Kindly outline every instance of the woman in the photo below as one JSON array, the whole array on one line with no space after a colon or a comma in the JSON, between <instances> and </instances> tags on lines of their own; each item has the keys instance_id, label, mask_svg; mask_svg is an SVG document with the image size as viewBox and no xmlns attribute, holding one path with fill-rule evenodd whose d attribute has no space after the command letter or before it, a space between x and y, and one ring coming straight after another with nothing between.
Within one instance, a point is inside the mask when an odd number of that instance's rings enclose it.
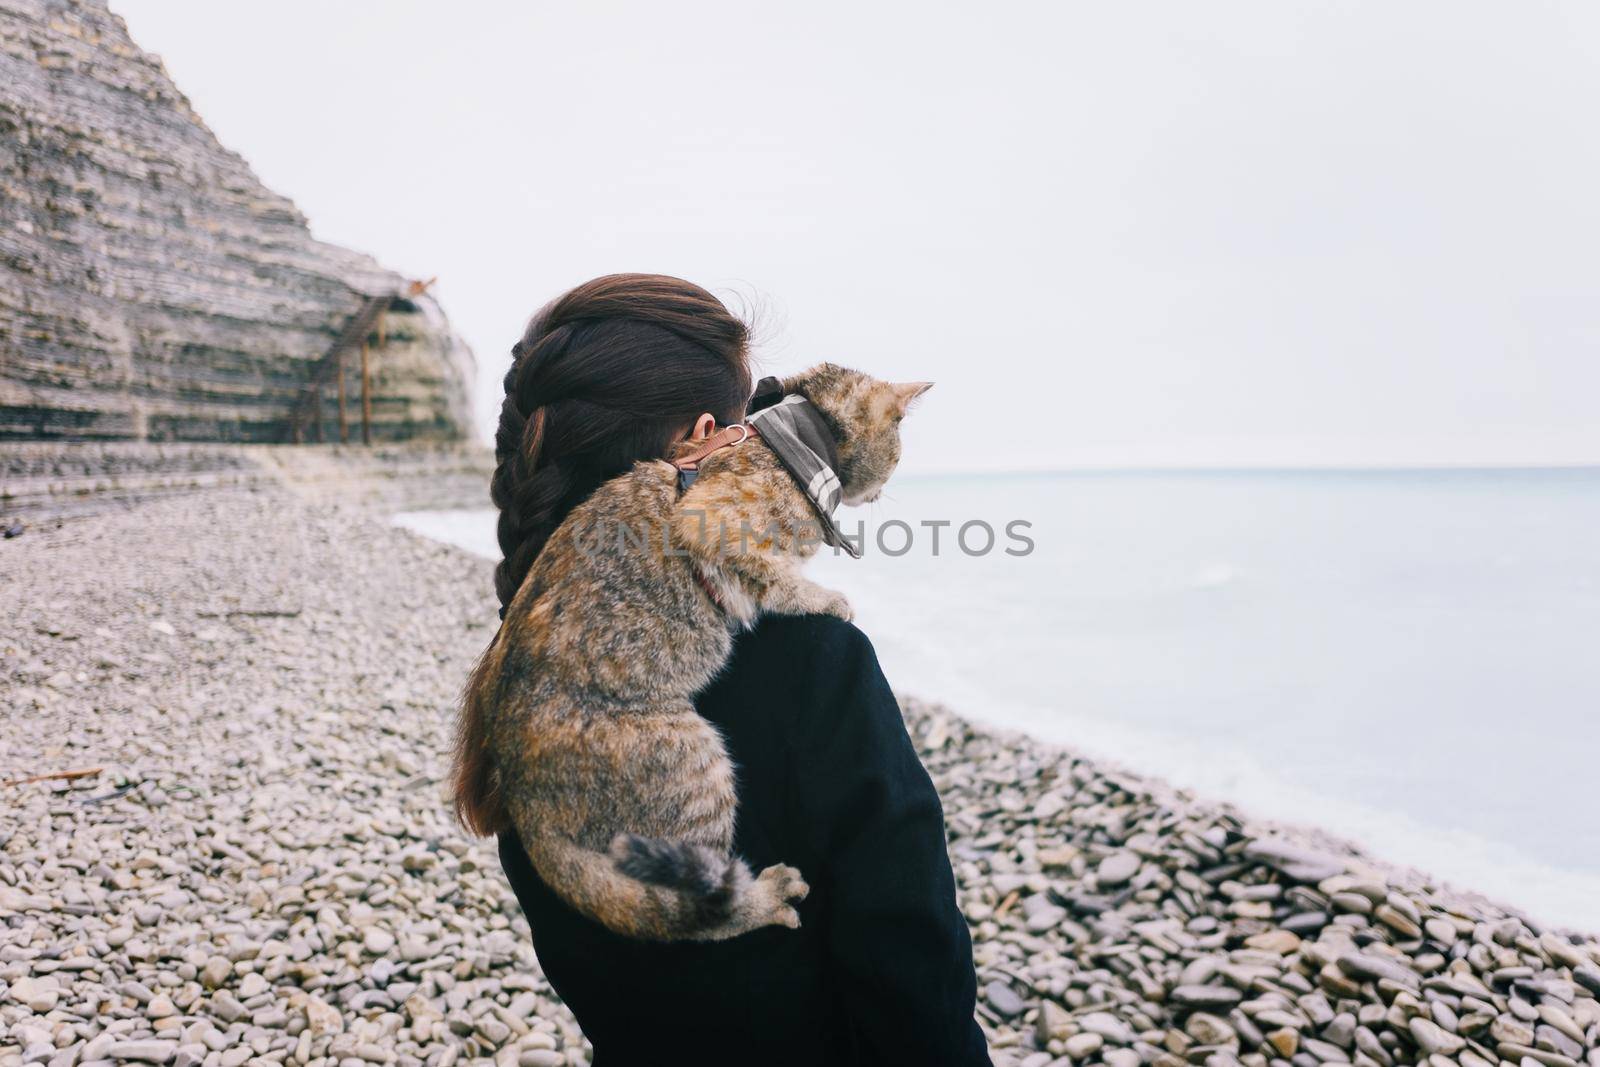
<instances>
[{"instance_id":1,"label":"woman","mask_svg":"<svg viewBox=\"0 0 1600 1067\"><path fill-rule=\"evenodd\" d=\"M773 926L724 942L649 943L622 938L572 910L538 878L513 830L499 833L502 863L532 928L535 948L548 979L573 1011L595 1049L595 1067L666 1064L989 1064L982 1034L973 1019L975 984L968 928L956 905L939 800L905 732L899 710L864 634L835 618L769 616L738 638L726 670L696 700L697 711L720 729L739 775L736 850L756 871L779 861L799 867L810 885L798 930ZM709 292L677 278L632 274L602 277L571 290L537 315L515 350L497 435L498 465L492 485L503 559L495 575L502 608L513 598L546 540L573 506L640 459L664 457L675 443L741 420L751 388L746 327ZM456 805L469 829L489 829L491 807L476 723L464 719L457 754Z\"/></svg>"}]
</instances>

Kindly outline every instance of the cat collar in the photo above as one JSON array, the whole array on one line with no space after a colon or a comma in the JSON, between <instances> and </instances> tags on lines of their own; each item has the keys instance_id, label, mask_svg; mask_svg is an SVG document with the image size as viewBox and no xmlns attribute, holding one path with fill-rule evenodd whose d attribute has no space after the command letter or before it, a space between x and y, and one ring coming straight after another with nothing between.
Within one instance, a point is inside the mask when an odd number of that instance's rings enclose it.
<instances>
[{"instance_id":1,"label":"cat collar","mask_svg":"<svg viewBox=\"0 0 1600 1067\"><path fill-rule=\"evenodd\" d=\"M837 444L821 413L804 396L783 393L777 378L764 378L757 386L746 420L760 435L810 501L818 517L824 541L858 559L862 551L844 535L833 518L842 497L842 487L836 471L838 464Z\"/></svg>"}]
</instances>

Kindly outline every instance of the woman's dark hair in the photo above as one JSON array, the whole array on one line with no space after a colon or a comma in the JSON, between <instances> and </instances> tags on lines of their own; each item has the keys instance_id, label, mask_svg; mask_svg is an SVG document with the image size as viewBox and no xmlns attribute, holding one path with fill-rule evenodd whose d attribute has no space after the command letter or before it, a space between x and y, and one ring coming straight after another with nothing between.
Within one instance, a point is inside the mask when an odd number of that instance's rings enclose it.
<instances>
[{"instance_id":1,"label":"woman's dark hair","mask_svg":"<svg viewBox=\"0 0 1600 1067\"><path fill-rule=\"evenodd\" d=\"M496 467L490 495L500 511L497 533L503 557L494 577L503 615L545 543L566 515L603 483L642 459L665 457L672 443L699 414L710 411L720 424L739 421L751 388L747 326L710 292L680 278L646 274L614 274L581 284L538 311L513 349L496 437Z\"/></svg>"}]
</instances>

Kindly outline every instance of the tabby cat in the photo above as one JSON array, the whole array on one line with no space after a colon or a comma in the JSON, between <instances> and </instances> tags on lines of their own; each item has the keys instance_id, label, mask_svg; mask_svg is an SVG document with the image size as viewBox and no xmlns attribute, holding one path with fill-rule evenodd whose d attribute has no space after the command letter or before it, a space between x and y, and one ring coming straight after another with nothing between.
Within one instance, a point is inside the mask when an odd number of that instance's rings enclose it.
<instances>
[{"instance_id":1,"label":"tabby cat","mask_svg":"<svg viewBox=\"0 0 1600 1067\"><path fill-rule=\"evenodd\" d=\"M705 456L686 491L672 462L646 461L604 485L573 511L544 545L467 685L468 713L482 715L498 793L533 865L546 884L579 911L622 935L651 940L718 940L771 924L798 927L796 904L809 890L799 871L780 863L755 874L731 852L736 802L734 772L718 731L696 713L692 698L717 675L731 652L733 634L765 613L851 615L845 598L802 577L798 568L821 544L817 509L765 440L753 437ZM783 391L814 404L836 447L838 493L848 505L876 499L900 458L899 424L911 401L932 383L893 384L825 363L782 382Z\"/></svg>"}]
</instances>

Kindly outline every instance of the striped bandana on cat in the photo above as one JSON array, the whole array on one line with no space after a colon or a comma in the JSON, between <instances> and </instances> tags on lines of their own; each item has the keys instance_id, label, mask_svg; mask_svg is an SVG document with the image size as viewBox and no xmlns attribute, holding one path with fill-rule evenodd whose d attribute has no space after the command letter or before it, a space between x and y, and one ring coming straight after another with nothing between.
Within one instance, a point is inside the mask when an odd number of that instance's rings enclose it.
<instances>
[{"instance_id":1,"label":"striped bandana on cat","mask_svg":"<svg viewBox=\"0 0 1600 1067\"><path fill-rule=\"evenodd\" d=\"M798 394L784 394L779 379L768 377L758 383L746 417L804 492L819 517L822 537L830 545L842 549L855 559L861 557L861 550L844 535L833 517L842 497L842 487L836 472L838 461L837 446L822 416L810 402Z\"/></svg>"}]
</instances>

